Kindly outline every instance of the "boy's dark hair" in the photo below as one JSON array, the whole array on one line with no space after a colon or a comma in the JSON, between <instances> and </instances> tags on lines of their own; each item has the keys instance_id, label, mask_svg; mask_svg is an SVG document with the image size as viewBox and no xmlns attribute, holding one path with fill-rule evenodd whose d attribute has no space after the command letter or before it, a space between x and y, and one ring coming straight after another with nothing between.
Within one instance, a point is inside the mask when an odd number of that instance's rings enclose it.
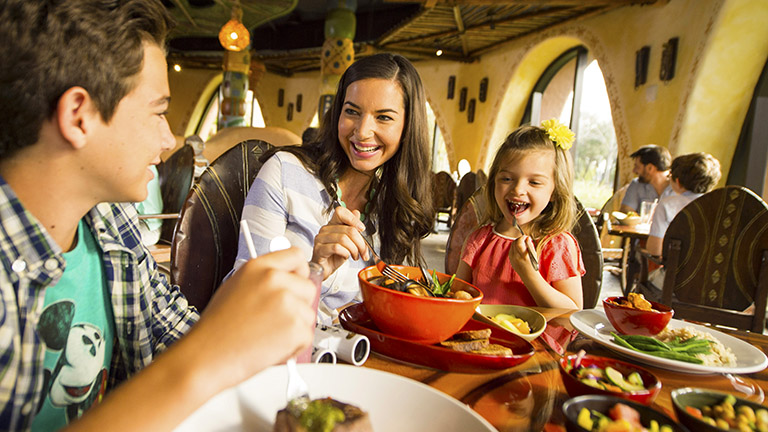
<instances>
[{"instance_id":1,"label":"boy's dark hair","mask_svg":"<svg viewBox=\"0 0 768 432\"><path fill-rule=\"evenodd\" d=\"M639 158L643 165L652 164L660 171L666 171L669 169L671 160L671 154L666 148L654 144L650 144L641 147L629 156L632 158Z\"/></svg>"},{"instance_id":2,"label":"boy's dark hair","mask_svg":"<svg viewBox=\"0 0 768 432\"><path fill-rule=\"evenodd\" d=\"M163 47L173 19L159 0L79 0L53 1L5 0L0 3L0 87L0 159L7 158L20 149L33 144L38 140L43 122L54 114L59 98L69 88L81 86L88 92L104 121L109 122L120 100L136 86L135 77L143 67L144 41Z\"/></svg>"},{"instance_id":3,"label":"boy's dark hair","mask_svg":"<svg viewBox=\"0 0 768 432\"><path fill-rule=\"evenodd\" d=\"M672 161L670 175L672 180L677 179L682 187L689 191L696 193L706 193L713 189L721 177L720 165L719 161L707 153L700 152L683 155L676 158Z\"/></svg>"}]
</instances>

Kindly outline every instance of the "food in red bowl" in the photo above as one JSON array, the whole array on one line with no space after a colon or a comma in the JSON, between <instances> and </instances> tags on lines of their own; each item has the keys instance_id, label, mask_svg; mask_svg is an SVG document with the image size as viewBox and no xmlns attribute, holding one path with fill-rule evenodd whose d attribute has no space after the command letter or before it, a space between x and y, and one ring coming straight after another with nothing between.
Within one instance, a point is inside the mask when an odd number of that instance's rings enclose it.
<instances>
[{"instance_id":1,"label":"food in red bowl","mask_svg":"<svg viewBox=\"0 0 768 432\"><path fill-rule=\"evenodd\" d=\"M668 324L674 312L670 307L656 302L645 300L641 294L629 293L627 297L610 297L603 300L604 311L609 321L618 332L627 335L634 335L653 336L661 332Z\"/></svg>"},{"instance_id":2,"label":"food in red bowl","mask_svg":"<svg viewBox=\"0 0 768 432\"><path fill-rule=\"evenodd\" d=\"M370 266L360 271L358 275L364 306L378 328L388 334L419 343L432 344L446 340L460 330L470 319L484 295L474 286L460 279L454 279L451 286L452 292L465 291L470 299L442 298L416 295L377 285L376 279L382 276L377 266ZM417 280L422 279L420 268L394 265L393 267L410 278ZM452 276L437 272L439 283L446 283Z\"/></svg>"},{"instance_id":3,"label":"food in red bowl","mask_svg":"<svg viewBox=\"0 0 768 432\"><path fill-rule=\"evenodd\" d=\"M615 396L647 405L651 404L660 392L661 382L656 376L647 370L632 364L606 357L584 355L579 364L575 366L577 355L563 356L559 361L562 380L569 396L573 397L590 394Z\"/></svg>"}]
</instances>

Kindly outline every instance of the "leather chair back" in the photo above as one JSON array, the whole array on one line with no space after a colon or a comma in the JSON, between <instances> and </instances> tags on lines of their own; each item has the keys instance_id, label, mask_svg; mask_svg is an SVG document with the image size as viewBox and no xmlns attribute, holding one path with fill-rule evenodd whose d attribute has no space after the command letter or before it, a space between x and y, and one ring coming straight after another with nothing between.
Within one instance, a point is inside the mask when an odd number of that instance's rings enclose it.
<instances>
[{"instance_id":1,"label":"leather chair back","mask_svg":"<svg viewBox=\"0 0 768 432\"><path fill-rule=\"evenodd\" d=\"M194 151L191 146L183 145L163 162L157 165L159 187L160 186L163 205L163 214L179 214L190 191L194 172ZM171 244L177 219L164 219L161 230L160 240L166 244Z\"/></svg>"},{"instance_id":2,"label":"leather chair back","mask_svg":"<svg viewBox=\"0 0 768 432\"><path fill-rule=\"evenodd\" d=\"M183 208L171 248L171 282L178 285L190 303L202 311L224 278L233 267L237 252L240 220L245 197L263 163L258 159L273 146L261 140L247 140L231 148L211 163L195 184Z\"/></svg>"}]
</instances>

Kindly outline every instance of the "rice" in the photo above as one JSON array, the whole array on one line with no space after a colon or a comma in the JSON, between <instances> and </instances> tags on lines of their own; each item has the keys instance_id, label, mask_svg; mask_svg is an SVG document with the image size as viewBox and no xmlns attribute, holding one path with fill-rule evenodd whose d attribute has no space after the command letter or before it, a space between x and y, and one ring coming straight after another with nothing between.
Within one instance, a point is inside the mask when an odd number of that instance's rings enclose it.
<instances>
[{"instance_id":1,"label":"rice","mask_svg":"<svg viewBox=\"0 0 768 432\"><path fill-rule=\"evenodd\" d=\"M666 328L655 337L664 342L668 342L674 340L676 336L681 342L696 337L709 340L711 348L711 354L699 354L695 356L702 360L704 365L711 366L735 366L736 362L736 357L730 348L725 347L717 338L710 333L698 330L690 326L674 329Z\"/></svg>"}]
</instances>

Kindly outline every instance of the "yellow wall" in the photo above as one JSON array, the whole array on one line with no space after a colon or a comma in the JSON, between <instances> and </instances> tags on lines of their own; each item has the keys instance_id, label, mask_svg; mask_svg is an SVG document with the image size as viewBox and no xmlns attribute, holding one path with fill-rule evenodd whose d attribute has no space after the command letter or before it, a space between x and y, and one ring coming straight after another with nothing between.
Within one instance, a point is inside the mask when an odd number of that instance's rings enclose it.
<instances>
[{"instance_id":1,"label":"yellow wall","mask_svg":"<svg viewBox=\"0 0 768 432\"><path fill-rule=\"evenodd\" d=\"M613 114L619 149L621 183L628 181L632 175L628 153L649 142L668 146L673 155L702 150L710 152L722 161L723 179L727 178L731 158L755 84L768 55L768 13L767 0L671 0L656 5L624 7L605 14L551 28L545 31L504 45L473 63L451 62L437 59L417 62L427 95L446 143L452 170L462 158L469 160L473 169L487 167L500 141L520 122L532 88L546 67L563 52L575 46L584 45L598 61L605 79ZM283 127L299 135L308 126L317 107L319 71L287 77L266 73L255 90L267 125ZM172 105L169 120L175 133L179 133L195 99L212 75L210 71L196 71L176 87L172 71ZM665 83L658 78L663 44L672 37L679 37L675 78ZM476 101L475 121L469 124L466 113L458 110L460 89L468 87L468 100L478 97L480 79L489 77L487 102ZM647 84L634 88L635 52L646 44L651 47ZM300 92L303 96L303 110L290 123L286 119L286 107ZM455 99L447 99L447 82L450 75L456 75ZM277 92L281 87L285 92L285 105L277 107Z\"/></svg>"}]
</instances>

